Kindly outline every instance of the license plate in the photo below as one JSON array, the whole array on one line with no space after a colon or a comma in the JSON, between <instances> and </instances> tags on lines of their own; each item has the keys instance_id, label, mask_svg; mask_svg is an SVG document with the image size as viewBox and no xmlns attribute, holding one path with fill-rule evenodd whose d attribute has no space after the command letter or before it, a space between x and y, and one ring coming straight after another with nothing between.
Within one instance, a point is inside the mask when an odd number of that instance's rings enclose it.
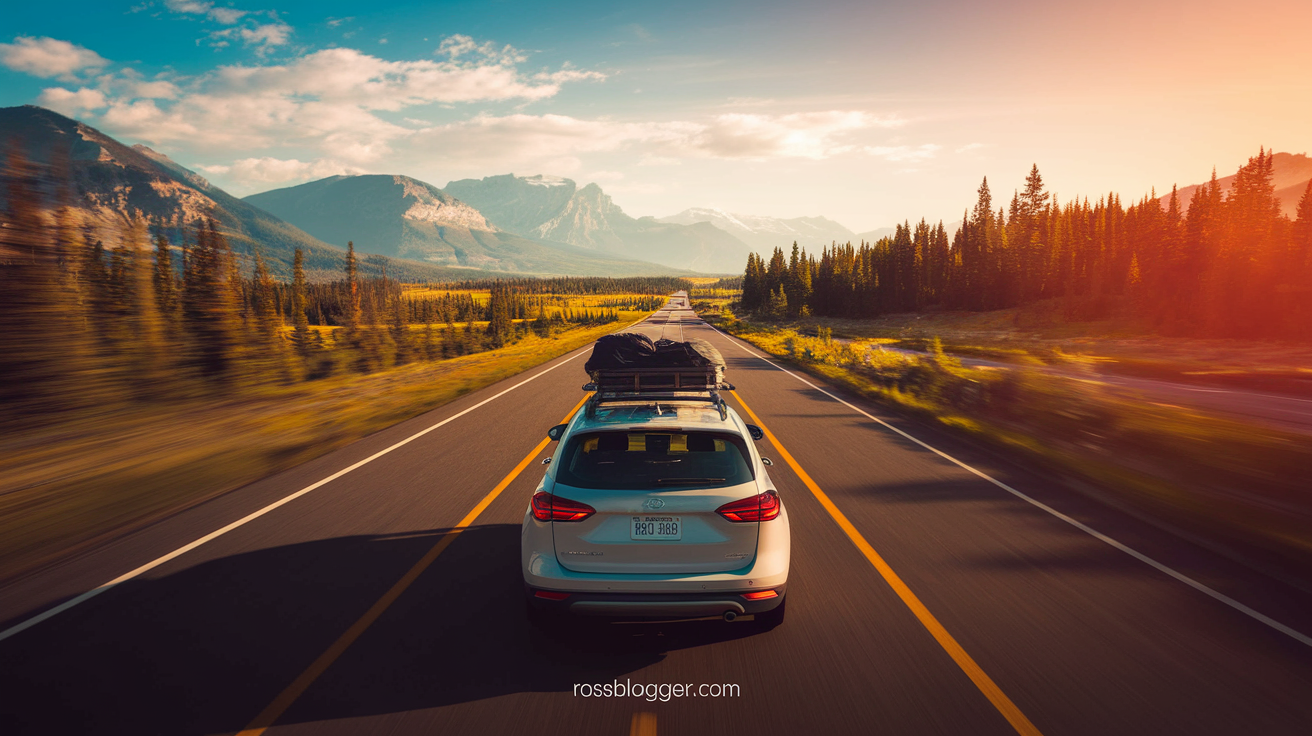
<instances>
[{"instance_id":1,"label":"license plate","mask_svg":"<svg viewBox=\"0 0 1312 736\"><path fill-rule=\"evenodd\" d=\"M670 516L633 516L631 523L631 540L680 540L682 531L681 518Z\"/></svg>"}]
</instances>

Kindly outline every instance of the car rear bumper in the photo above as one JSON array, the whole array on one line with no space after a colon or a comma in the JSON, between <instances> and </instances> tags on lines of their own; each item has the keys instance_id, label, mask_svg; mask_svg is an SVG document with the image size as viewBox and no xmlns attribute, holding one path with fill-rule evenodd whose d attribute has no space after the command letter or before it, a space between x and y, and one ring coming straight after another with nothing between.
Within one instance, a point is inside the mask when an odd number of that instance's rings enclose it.
<instances>
[{"instance_id":1,"label":"car rear bumper","mask_svg":"<svg viewBox=\"0 0 1312 736\"><path fill-rule=\"evenodd\" d=\"M563 600L544 599L535 595L537 589L526 585L525 592L530 606L543 612L566 613L581 616L621 619L659 619L664 620L715 617L720 617L727 613L738 615L752 615L766 613L782 604L787 586L773 588L778 596L761 600L750 600L739 594L711 593L692 594L684 593L657 594L637 593L571 593Z\"/></svg>"}]
</instances>

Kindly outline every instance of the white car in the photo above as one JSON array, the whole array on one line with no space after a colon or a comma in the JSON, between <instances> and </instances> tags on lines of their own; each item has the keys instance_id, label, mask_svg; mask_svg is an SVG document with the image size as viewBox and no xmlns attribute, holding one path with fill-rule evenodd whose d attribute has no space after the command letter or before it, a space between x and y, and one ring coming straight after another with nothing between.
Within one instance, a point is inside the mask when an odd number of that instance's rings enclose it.
<instances>
[{"instance_id":1,"label":"white car","mask_svg":"<svg viewBox=\"0 0 1312 736\"><path fill-rule=\"evenodd\" d=\"M762 430L746 423L712 391L599 391L569 423L551 428L548 435L559 443L526 511L522 527L521 558L529 615L536 621L558 615L667 620L720 617L729 622L747 616L766 629L783 620L790 558L790 536L787 512L766 470L771 461L758 453L752 440L761 438Z\"/></svg>"}]
</instances>

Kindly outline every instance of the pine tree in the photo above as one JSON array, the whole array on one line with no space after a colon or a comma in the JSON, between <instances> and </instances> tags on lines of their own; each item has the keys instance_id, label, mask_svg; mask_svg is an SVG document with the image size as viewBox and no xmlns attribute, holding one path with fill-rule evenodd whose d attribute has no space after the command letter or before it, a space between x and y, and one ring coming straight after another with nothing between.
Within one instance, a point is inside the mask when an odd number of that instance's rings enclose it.
<instances>
[{"instance_id":1,"label":"pine tree","mask_svg":"<svg viewBox=\"0 0 1312 736\"><path fill-rule=\"evenodd\" d=\"M389 300L389 327L392 341L395 346L395 356L394 363L400 365L410 362L413 357L413 349L410 329L402 296L398 293Z\"/></svg>"},{"instance_id":2,"label":"pine tree","mask_svg":"<svg viewBox=\"0 0 1312 736\"><path fill-rule=\"evenodd\" d=\"M345 268L347 283L349 290L349 301L346 322L347 330L354 330L359 328L362 314L360 288L358 276L358 266L353 244L353 241L348 241L348 251Z\"/></svg>"},{"instance_id":3,"label":"pine tree","mask_svg":"<svg viewBox=\"0 0 1312 736\"><path fill-rule=\"evenodd\" d=\"M310 347L308 317L306 311L306 285L304 269L304 254L300 248L296 248L294 253L293 268L292 300L291 307L293 326L293 343L296 353L303 359L308 358Z\"/></svg>"},{"instance_id":4,"label":"pine tree","mask_svg":"<svg viewBox=\"0 0 1312 736\"><path fill-rule=\"evenodd\" d=\"M140 398L158 398L158 390L172 367L172 354L167 347L164 322L161 315L160 300L155 290L157 269L151 264L146 242L147 236L145 224L139 219L134 219L130 225L126 240L120 250L124 267L124 317L126 326L124 352L129 358L125 379L127 384L133 386Z\"/></svg>"},{"instance_id":5,"label":"pine tree","mask_svg":"<svg viewBox=\"0 0 1312 736\"><path fill-rule=\"evenodd\" d=\"M782 284L772 293L767 312L770 318L778 320L788 317L788 301L786 293Z\"/></svg>"},{"instance_id":6,"label":"pine tree","mask_svg":"<svg viewBox=\"0 0 1312 736\"><path fill-rule=\"evenodd\" d=\"M187 281L184 287L183 311L192 345L190 362L204 375L214 378L226 378L240 360L240 340L242 329L237 290L241 286L230 279L233 270L231 253L212 219L206 223L198 221L196 227L196 243L188 259Z\"/></svg>"},{"instance_id":7,"label":"pine tree","mask_svg":"<svg viewBox=\"0 0 1312 736\"><path fill-rule=\"evenodd\" d=\"M175 329L179 318L178 289L177 279L173 263L170 243L162 229L155 234L155 266L153 276L153 285L159 312L167 328L171 331Z\"/></svg>"},{"instance_id":8,"label":"pine tree","mask_svg":"<svg viewBox=\"0 0 1312 736\"><path fill-rule=\"evenodd\" d=\"M254 253L255 269L251 287L256 339L255 343L260 372L268 371L270 377L285 381L291 380L291 368L282 335L283 321L278 310L274 284L261 253L257 249Z\"/></svg>"},{"instance_id":9,"label":"pine tree","mask_svg":"<svg viewBox=\"0 0 1312 736\"><path fill-rule=\"evenodd\" d=\"M1293 334L1305 339L1312 336L1312 180L1310 180L1297 206L1296 219L1291 227L1290 242L1290 265L1292 287L1291 292L1297 296L1296 307L1289 316L1290 323L1294 325Z\"/></svg>"},{"instance_id":10,"label":"pine tree","mask_svg":"<svg viewBox=\"0 0 1312 736\"><path fill-rule=\"evenodd\" d=\"M441 355L443 359L448 359L453 357L458 354L457 349L458 339L455 326L450 315L448 314L442 342Z\"/></svg>"},{"instance_id":11,"label":"pine tree","mask_svg":"<svg viewBox=\"0 0 1312 736\"><path fill-rule=\"evenodd\" d=\"M550 334L551 324L546 311L545 302L539 299L538 308L538 313L533 325L534 331L541 337L548 337ZM750 259L752 254L748 254Z\"/></svg>"},{"instance_id":12,"label":"pine tree","mask_svg":"<svg viewBox=\"0 0 1312 736\"><path fill-rule=\"evenodd\" d=\"M771 294L784 285L784 279L788 264L781 248L776 247L773 252L766 274L765 283L765 290Z\"/></svg>"},{"instance_id":13,"label":"pine tree","mask_svg":"<svg viewBox=\"0 0 1312 736\"><path fill-rule=\"evenodd\" d=\"M488 324L486 332L492 347L501 347L507 343L513 332L513 322L511 316L510 294L506 288L498 283L491 291L488 310Z\"/></svg>"}]
</instances>

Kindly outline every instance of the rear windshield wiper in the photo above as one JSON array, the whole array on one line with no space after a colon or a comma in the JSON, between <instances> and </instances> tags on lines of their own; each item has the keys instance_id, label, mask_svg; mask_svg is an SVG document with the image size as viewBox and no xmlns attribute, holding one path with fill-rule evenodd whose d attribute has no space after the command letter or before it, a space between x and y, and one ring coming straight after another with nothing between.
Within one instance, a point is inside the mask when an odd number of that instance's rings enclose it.
<instances>
[{"instance_id":1,"label":"rear windshield wiper","mask_svg":"<svg viewBox=\"0 0 1312 736\"><path fill-rule=\"evenodd\" d=\"M656 483L665 484L691 484L714 483L724 482L726 478L664 478L656 480Z\"/></svg>"}]
</instances>

